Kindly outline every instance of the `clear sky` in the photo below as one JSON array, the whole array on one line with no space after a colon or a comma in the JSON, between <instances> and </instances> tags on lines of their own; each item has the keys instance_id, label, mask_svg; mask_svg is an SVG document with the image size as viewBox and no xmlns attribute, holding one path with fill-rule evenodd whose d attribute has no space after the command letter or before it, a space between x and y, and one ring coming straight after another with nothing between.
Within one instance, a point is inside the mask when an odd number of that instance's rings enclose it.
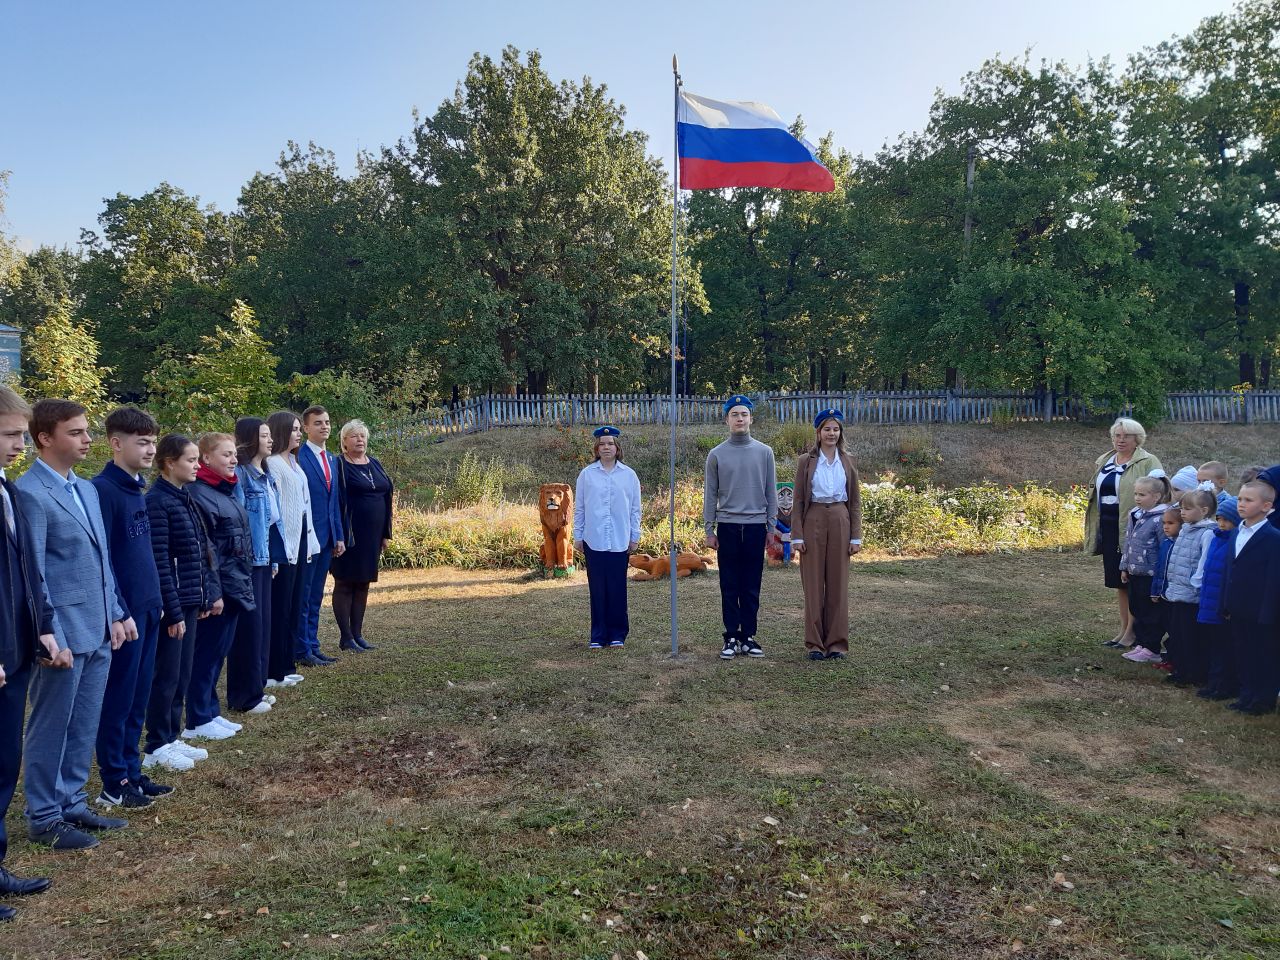
<instances>
[{"instance_id":1,"label":"clear sky","mask_svg":"<svg viewBox=\"0 0 1280 960\"><path fill-rule=\"evenodd\" d=\"M552 79L591 77L628 109L628 125L650 133L650 148L670 169L672 98L670 56L678 53L687 90L721 99L755 99L771 104L786 120L803 114L812 140L830 130L838 145L864 154L924 124L935 89L957 90L962 75L998 53L1079 63L1107 56L1121 63L1127 54L1193 28L1202 17L1229 10L1229 0L1031 0L787 2L580 2L435 2L402 0L0 0L0 170L11 170L5 231L23 246L76 244L81 227L93 227L107 196L143 193L165 180L227 211L234 207L240 186L256 171L270 168L288 139L327 146L349 170L358 151L391 143L410 132L413 107L429 114L452 93L474 51L497 56L505 44L540 50Z\"/></svg>"}]
</instances>

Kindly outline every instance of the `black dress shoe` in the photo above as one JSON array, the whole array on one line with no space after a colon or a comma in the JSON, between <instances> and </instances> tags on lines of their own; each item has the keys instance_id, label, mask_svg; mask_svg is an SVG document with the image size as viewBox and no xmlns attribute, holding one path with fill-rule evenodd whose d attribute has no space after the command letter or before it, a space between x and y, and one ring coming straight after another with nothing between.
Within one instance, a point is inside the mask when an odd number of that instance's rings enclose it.
<instances>
[{"instance_id":1,"label":"black dress shoe","mask_svg":"<svg viewBox=\"0 0 1280 960\"><path fill-rule=\"evenodd\" d=\"M87 809L74 814L64 814L65 821L80 829L99 830L108 830L121 829L128 826L128 820L122 818L106 817Z\"/></svg>"},{"instance_id":2,"label":"black dress shoe","mask_svg":"<svg viewBox=\"0 0 1280 960\"><path fill-rule=\"evenodd\" d=\"M339 662L339 658L329 656L319 651L315 656L326 663L331 664Z\"/></svg>"},{"instance_id":3,"label":"black dress shoe","mask_svg":"<svg viewBox=\"0 0 1280 960\"><path fill-rule=\"evenodd\" d=\"M359 645L354 639L348 640L345 639L340 641L339 646L341 650L357 652L364 652L365 648Z\"/></svg>"},{"instance_id":4,"label":"black dress shoe","mask_svg":"<svg viewBox=\"0 0 1280 960\"><path fill-rule=\"evenodd\" d=\"M838 651L834 651L827 654L827 659L832 660L842 660L846 658L846 654Z\"/></svg>"},{"instance_id":5,"label":"black dress shoe","mask_svg":"<svg viewBox=\"0 0 1280 960\"><path fill-rule=\"evenodd\" d=\"M308 654L297 661L298 664L315 667L320 667L329 666L331 661L319 657L315 655Z\"/></svg>"},{"instance_id":6,"label":"black dress shoe","mask_svg":"<svg viewBox=\"0 0 1280 960\"><path fill-rule=\"evenodd\" d=\"M809 660L814 661L821 661L825 659L824 654L818 650L812 650L807 655Z\"/></svg>"},{"instance_id":7,"label":"black dress shoe","mask_svg":"<svg viewBox=\"0 0 1280 960\"><path fill-rule=\"evenodd\" d=\"M0 922L11 921L17 916L17 910L11 907L4 905L0 905Z\"/></svg>"},{"instance_id":8,"label":"black dress shoe","mask_svg":"<svg viewBox=\"0 0 1280 960\"><path fill-rule=\"evenodd\" d=\"M354 642L362 649L366 651L371 651L377 649L375 645L370 644L363 636L354 637Z\"/></svg>"},{"instance_id":9,"label":"black dress shoe","mask_svg":"<svg viewBox=\"0 0 1280 960\"><path fill-rule=\"evenodd\" d=\"M20 878L14 875L4 868L0 866L0 895L13 896L19 896L36 894L44 891L50 887L52 881L47 878Z\"/></svg>"}]
</instances>

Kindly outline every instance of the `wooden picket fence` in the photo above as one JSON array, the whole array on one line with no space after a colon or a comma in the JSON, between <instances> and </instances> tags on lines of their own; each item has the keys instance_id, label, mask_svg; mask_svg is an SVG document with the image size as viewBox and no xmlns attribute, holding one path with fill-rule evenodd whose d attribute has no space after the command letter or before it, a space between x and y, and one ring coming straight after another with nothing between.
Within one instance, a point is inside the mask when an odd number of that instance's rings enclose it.
<instances>
[{"instance_id":1,"label":"wooden picket fence","mask_svg":"<svg viewBox=\"0 0 1280 960\"><path fill-rule=\"evenodd\" d=\"M1042 392L942 390L781 393L750 393L759 417L769 417L779 422L810 422L823 408L840 408L849 424L938 424L1083 420L1101 415L1079 399ZM456 404L446 414L397 423L390 430L391 438L410 449L449 435L474 433L509 426L570 426L665 424L671 423L671 397L658 394L601 394L585 396L558 395L538 396L485 395ZM1187 423L1280 423L1280 391L1223 391L1173 392L1166 399L1166 420ZM723 422L722 397L679 396L674 411L681 425L716 424Z\"/></svg>"}]
</instances>

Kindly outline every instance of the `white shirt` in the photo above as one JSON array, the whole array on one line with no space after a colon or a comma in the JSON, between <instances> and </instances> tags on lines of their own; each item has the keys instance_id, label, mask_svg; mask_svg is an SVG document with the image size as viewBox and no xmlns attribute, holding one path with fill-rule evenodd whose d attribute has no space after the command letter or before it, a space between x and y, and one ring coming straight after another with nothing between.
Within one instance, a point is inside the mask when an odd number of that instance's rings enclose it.
<instances>
[{"instance_id":1,"label":"white shirt","mask_svg":"<svg viewBox=\"0 0 1280 960\"><path fill-rule=\"evenodd\" d=\"M580 471L576 482L573 525L573 536L595 551L625 552L633 542L638 543L641 537L641 492L638 477L632 469L619 461L607 472L598 460Z\"/></svg>"},{"instance_id":2,"label":"white shirt","mask_svg":"<svg viewBox=\"0 0 1280 960\"><path fill-rule=\"evenodd\" d=\"M1273 510L1269 512L1252 525L1243 522L1238 529L1235 541L1235 556L1239 556L1243 548L1256 531L1260 527L1270 522L1268 518Z\"/></svg>"},{"instance_id":3,"label":"white shirt","mask_svg":"<svg viewBox=\"0 0 1280 960\"><path fill-rule=\"evenodd\" d=\"M844 502L848 501L846 478L842 463L838 455L831 460L827 460L826 456L820 452L818 457L811 487L811 500L815 502Z\"/></svg>"},{"instance_id":4,"label":"white shirt","mask_svg":"<svg viewBox=\"0 0 1280 960\"><path fill-rule=\"evenodd\" d=\"M847 480L839 454L830 462L823 453L819 450L811 488L811 502L848 502ZM804 545L804 539L792 539L792 545ZM861 545L861 539L850 539L850 545Z\"/></svg>"},{"instance_id":5,"label":"white shirt","mask_svg":"<svg viewBox=\"0 0 1280 960\"><path fill-rule=\"evenodd\" d=\"M3 499L5 518L10 534L16 534L14 507L13 503L7 490L4 486L0 485L0 495ZM0 468L0 480L7 480L5 473L4 468Z\"/></svg>"}]
</instances>

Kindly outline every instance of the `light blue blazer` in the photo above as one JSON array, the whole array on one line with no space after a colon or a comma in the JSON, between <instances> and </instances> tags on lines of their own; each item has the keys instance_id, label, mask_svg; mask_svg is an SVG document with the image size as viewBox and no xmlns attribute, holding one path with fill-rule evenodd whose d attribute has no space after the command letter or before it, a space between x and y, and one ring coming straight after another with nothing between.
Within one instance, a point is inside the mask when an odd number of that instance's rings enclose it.
<instances>
[{"instance_id":1,"label":"light blue blazer","mask_svg":"<svg viewBox=\"0 0 1280 960\"><path fill-rule=\"evenodd\" d=\"M85 506L88 522L73 497L50 471L35 462L14 484L24 495L23 508L30 525L35 552L55 614L54 632L59 648L69 648L73 654L85 654L97 649L108 636L110 624L124 615L119 603L98 496L92 483L77 478L76 489Z\"/></svg>"}]
</instances>

